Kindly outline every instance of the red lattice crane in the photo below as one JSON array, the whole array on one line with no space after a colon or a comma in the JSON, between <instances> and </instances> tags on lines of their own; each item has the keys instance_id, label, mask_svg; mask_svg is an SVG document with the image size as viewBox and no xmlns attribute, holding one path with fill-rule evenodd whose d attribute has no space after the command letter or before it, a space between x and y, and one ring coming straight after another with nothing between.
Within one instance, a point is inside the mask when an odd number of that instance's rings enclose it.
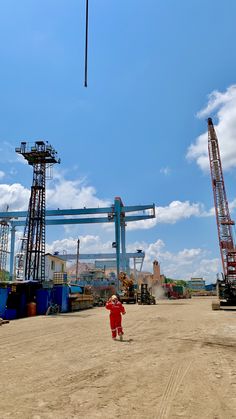
<instances>
[{"instance_id":1,"label":"red lattice crane","mask_svg":"<svg viewBox=\"0 0 236 419\"><path fill-rule=\"evenodd\" d=\"M229 208L226 193L223 174L218 140L213 123L211 118L208 118L208 146L210 166L215 209L219 243L221 256L224 279L218 284L219 292L219 298L227 301L228 302L236 304L236 251L233 236L233 232L232 227L234 223L230 216Z\"/></svg>"}]
</instances>

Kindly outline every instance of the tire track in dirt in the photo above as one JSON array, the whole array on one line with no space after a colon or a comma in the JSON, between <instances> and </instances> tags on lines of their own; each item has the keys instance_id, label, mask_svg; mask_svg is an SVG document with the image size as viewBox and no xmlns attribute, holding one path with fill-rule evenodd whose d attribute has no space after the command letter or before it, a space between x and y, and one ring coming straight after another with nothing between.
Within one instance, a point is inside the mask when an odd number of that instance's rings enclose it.
<instances>
[{"instance_id":1,"label":"tire track in dirt","mask_svg":"<svg viewBox=\"0 0 236 419\"><path fill-rule=\"evenodd\" d=\"M224 409L225 413L230 417L236 417L236 402L234 394L234 389L235 365L234 351L229 351L230 346L221 344L215 347L215 361L212 362L212 367L209 372L210 372L211 376L219 381L219 385L215 387L215 392L218 396L218 400L221 400L220 404ZM228 350L223 351L224 346Z\"/></svg>"},{"instance_id":2,"label":"tire track in dirt","mask_svg":"<svg viewBox=\"0 0 236 419\"><path fill-rule=\"evenodd\" d=\"M202 380L200 376L202 392L204 394L205 400L199 408L199 417L209 418L218 417L218 412L222 410L227 418L236 418L236 401L234 398L234 382L236 385L235 356L235 347L234 340L225 337L223 338L209 334L205 336L193 337L187 336L181 339L173 337L170 338L178 341L179 340L191 344L195 344L196 349L198 346L199 356L197 363L199 363L199 370L204 366L204 380ZM187 417L191 417L195 408L196 403L193 394L189 393L187 397L193 401L190 404L187 408ZM197 377L194 383L197 389L199 386ZM205 401L208 397L209 402Z\"/></svg>"},{"instance_id":3,"label":"tire track in dirt","mask_svg":"<svg viewBox=\"0 0 236 419\"><path fill-rule=\"evenodd\" d=\"M162 398L160 404L159 411L157 417L158 419L162 419L167 418L172 404L181 384L183 383L184 379L188 372L190 368L191 362L189 361L183 361L180 365L176 366L173 367L169 375L168 381L163 393Z\"/></svg>"}]
</instances>

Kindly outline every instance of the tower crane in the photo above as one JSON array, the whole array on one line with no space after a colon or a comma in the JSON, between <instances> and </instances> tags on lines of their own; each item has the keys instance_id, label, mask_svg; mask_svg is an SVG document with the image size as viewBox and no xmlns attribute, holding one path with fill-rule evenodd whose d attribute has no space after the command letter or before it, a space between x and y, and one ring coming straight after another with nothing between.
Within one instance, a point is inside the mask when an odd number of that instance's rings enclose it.
<instances>
[{"instance_id":1,"label":"tower crane","mask_svg":"<svg viewBox=\"0 0 236 419\"><path fill-rule=\"evenodd\" d=\"M208 147L210 167L213 192L216 218L219 243L222 265L223 271L222 276L222 280L218 279L217 282L217 288L218 302L213 302L212 309L220 309L220 304L236 305L236 252L235 243L233 237L233 231L232 226L235 224L230 215L224 182L220 153L217 135L211 118L208 118Z\"/></svg>"}]
</instances>

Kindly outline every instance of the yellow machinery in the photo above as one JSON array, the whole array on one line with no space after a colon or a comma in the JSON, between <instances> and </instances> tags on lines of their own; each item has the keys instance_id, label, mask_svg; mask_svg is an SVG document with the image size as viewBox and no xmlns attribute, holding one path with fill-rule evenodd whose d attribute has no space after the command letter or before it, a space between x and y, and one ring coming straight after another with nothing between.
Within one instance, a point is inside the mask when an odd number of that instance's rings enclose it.
<instances>
[{"instance_id":1,"label":"yellow machinery","mask_svg":"<svg viewBox=\"0 0 236 419\"><path fill-rule=\"evenodd\" d=\"M119 295L120 299L121 302L132 303L136 303L145 305L146 304L150 305L151 304L156 304L156 300L154 296L152 295L152 291L150 287L149 289L147 284L141 284L140 289L140 290L135 289L135 284L133 278L128 276L125 272L120 272L119 276L119 280L121 283L121 294Z\"/></svg>"},{"instance_id":2,"label":"yellow machinery","mask_svg":"<svg viewBox=\"0 0 236 419\"><path fill-rule=\"evenodd\" d=\"M119 276L119 280L121 283L121 292L119 295L120 300L123 304L123 302L130 303L136 303L137 298L134 284L134 280L128 276L125 272L120 272Z\"/></svg>"},{"instance_id":3,"label":"yellow machinery","mask_svg":"<svg viewBox=\"0 0 236 419\"><path fill-rule=\"evenodd\" d=\"M151 288L150 287L149 289L147 284L141 284L140 290L137 294L137 300L138 304L145 305L156 304L156 300L154 296L153 296L151 292Z\"/></svg>"}]
</instances>

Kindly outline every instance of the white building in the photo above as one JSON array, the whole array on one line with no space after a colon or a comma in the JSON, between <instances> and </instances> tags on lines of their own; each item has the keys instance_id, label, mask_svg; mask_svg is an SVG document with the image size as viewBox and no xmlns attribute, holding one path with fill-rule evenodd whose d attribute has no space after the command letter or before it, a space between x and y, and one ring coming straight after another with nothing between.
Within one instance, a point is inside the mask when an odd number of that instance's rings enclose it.
<instances>
[{"instance_id":1,"label":"white building","mask_svg":"<svg viewBox=\"0 0 236 419\"><path fill-rule=\"evenodd\" d=\"M48 253L46 254L45 255L45 280L48 281L53 280L54 273L62 273L66 272L66 261L61 258L57 255L53 255L49 253Z\"/></svg>"}]
</instances>

